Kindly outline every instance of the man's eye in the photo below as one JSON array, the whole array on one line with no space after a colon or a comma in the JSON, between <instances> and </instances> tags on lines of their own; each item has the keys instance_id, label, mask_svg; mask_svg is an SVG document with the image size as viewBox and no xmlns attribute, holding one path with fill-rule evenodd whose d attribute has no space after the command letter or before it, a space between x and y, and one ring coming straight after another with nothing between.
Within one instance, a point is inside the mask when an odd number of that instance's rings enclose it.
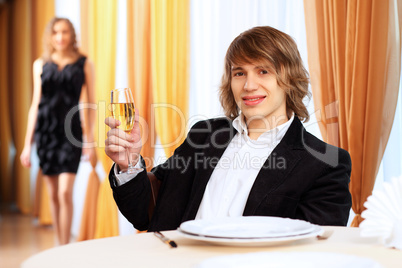
<instances>
[{"instance_id":1,"label":"man's eye","mask_svg":"<svg viewBox=\"0 0 402 268\"><path fill-rule=\"evenodd\" d=\"M242 76L245 74L242 72L238 72L233 75L235 76Z\"/></svg>"},{"instance_id":2,"label":"man's eye","mask_svg":"<svg viewBox=\"0 0 402 268\"><path fill-rule=\"evenodd\" d=\"M268 74L268 71L266 70L262 70L261 69L260 74Z\"/></svg>"}]
</instances>

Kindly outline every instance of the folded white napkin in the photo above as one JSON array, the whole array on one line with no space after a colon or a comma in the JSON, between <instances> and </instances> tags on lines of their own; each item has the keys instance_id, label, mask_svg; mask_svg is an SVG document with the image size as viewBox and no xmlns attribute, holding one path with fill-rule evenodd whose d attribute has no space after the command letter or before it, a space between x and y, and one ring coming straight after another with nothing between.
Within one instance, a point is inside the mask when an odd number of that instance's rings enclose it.
<instances>
[{"instance_id":1,"label":"folded white napkin","mask_svg":"<svg viewBox=\"0 0 402 268\"><path fill-rule=\"evenodd\" d=\"M382 189L373 191L373 193L363 205L367 208L361 215L365 220L360 225L361 230L360 235L364 237L380 237L383 244L388 247L396 248L402 250L402 177L397 178L392 178L391 182L385 182Z\"/></svg>"}]
</instances>

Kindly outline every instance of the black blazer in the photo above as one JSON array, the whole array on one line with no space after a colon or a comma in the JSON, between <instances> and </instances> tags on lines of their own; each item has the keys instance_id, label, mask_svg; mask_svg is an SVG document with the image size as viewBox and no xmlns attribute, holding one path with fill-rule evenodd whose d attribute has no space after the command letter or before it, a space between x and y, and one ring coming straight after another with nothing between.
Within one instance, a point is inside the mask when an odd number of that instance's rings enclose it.
<instances>
[{"instance_id":1,"label":"black blazer","mask_svg":"<svg viewBox=\"0 0 402 268\"><path fill-rule=\"evenodd\" d=\"M351 163L350 157L347 151L327 144L307 132L297 117L295 117L286 134L270 155L258 174L252 187L243 214L245 216L256 215L285 217L304 220L321 225L347 225L351 204L351 197L348 186L350 181ZM163 164L156 167L152 171L162 182L152 220L148 220L148 207L151 194L150 184L145 171L141 172L135 178L120 186L116 185L115 176L112 168L109 176L114 198L122 214L133 224L136 229L152 231L177 229L182 222L194 219L196 215L209 179L220 158L233 137L237 132L232 126L231 121L225 118L219 118L198 122L190 131L185 141L175 151L173 155Z\"/></svg>"}]
</instances>

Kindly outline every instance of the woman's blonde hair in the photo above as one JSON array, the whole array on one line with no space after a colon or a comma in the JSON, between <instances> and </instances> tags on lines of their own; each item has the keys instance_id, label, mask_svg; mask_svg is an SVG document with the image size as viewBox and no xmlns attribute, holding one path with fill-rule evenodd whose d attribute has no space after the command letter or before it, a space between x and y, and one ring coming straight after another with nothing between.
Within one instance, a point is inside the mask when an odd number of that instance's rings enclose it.
<instances>
[{"instance_id":1,"label":"woman's blonde hair","mask_svg":"<svg viewBox=\"0 0 402 268\"><path fill-rule=\"evenodd\" d=\"M258 62L262 62L271 67L276 76L279 86L285 90L287 113L289 118L293 111L297 117L302 121L308 121L309 115L303 100L306 96L311 97L308 90L309 78L308 73L304 66L296 44L290 36L274 28L267 26L255 27L242 33L233 40L226 53L224 69L220 87L220 101L226 116L232 119L236 118L239 114L239 109L234 98L231 87L231 69L233 65L248 64Z\"/></svg>"},{"instance_id":2,"label":"woman's blonde hair","mask_svg":"<svg viewBox=\"0 0 402 268\"><path fill-rule=\"evenodd\" d=\"M52 36L54 31L54 27L56 23L62 21L66 22L69 27L71 34L71 42L69 47L74 54L78 57L80 54L77 44L76 33L73 25L70 20L66 18L55 17L50 20L45 29L43 40L44 51L43 52L42 57L45 61L49 61L52 54L55 50L52 44Z\"/></svg>"}]
</instances>

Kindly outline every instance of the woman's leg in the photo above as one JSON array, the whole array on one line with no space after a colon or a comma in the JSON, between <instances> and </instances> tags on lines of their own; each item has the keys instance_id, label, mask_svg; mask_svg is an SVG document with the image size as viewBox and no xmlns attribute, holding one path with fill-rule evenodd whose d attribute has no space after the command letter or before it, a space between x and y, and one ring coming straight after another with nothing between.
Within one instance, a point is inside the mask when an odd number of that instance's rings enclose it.
<instances>
[{"instance_id":1,"label":"woman's leg","mask_svg":"<svg viewBox=\"0 0 402 268\"><path fill-rule=\"evenodd\" d=\"M58 176L50 176L44 175L43 177L48 187L47 186L49 193L50 201L51 217L52 215L53 226L58 243L60 243L60 233L59 216L60 208L59 204L58 191Z\"/></svg>"},{"instance_id":2,"label":"woman's leg","mask_svg":"<svg viewBox=\"0 0 402 268\"><path fill-rule=\"evenodd\" d=\"M60 208L59 212L60 234L60 243L61 245L69 243L71 234L71 230L73 211L73 201L72 199L73 187L76 174L72 173L63 173L59 175L59 180L58 195Z\"/></svg>"}]
</instances>

